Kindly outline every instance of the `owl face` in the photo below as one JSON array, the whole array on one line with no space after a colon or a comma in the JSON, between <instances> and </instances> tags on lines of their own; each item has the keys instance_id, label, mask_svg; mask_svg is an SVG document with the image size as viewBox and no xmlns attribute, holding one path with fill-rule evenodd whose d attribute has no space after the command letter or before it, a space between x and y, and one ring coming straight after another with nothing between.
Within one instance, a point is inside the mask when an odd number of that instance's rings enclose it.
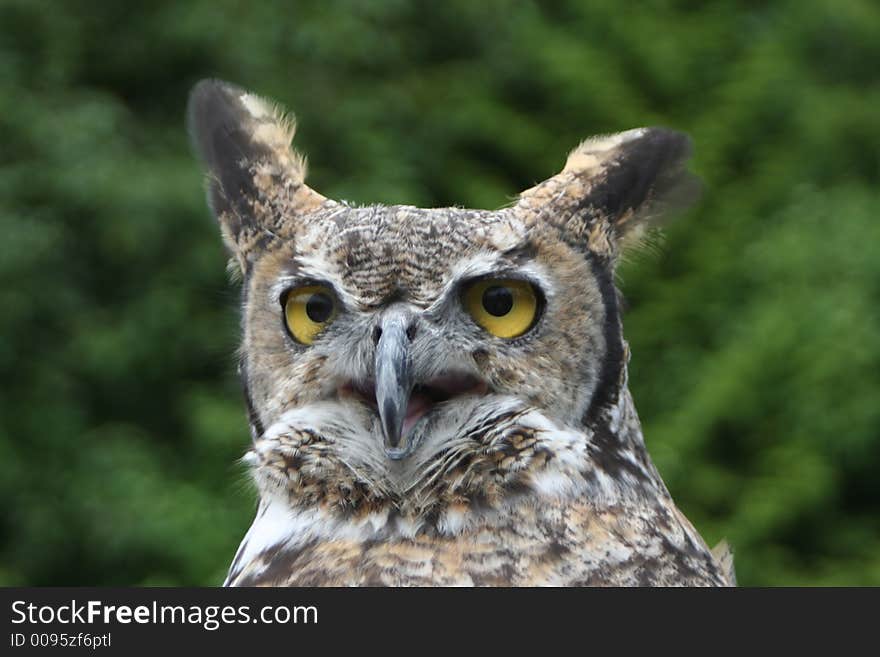
<instances>
[{"instance_id":1,"label":"owl face","mask_svg":"<svg viewBox=\"0 0 880 657\"><path fill-rule=\"evenodd\" d=\"M522 194L517 204L494 212L453 208L423 209L406 206L355 207L326 199L305 185L303 161L289 148L294 128L267 102L225 83L207 81L196 87L190 102L190 124L196 146L209 171L209 200L243 279L243 335L241 372L255 440L271 446L287 485L294 470L300 503L311 499L344 507L392 499L399 509L424 489L423 482L498 480L556 452L540 442L541 427L583 427L619 381L624 351L612 271L619 251L660 201L667 202L682 185L686 138L666 130L638 130L586 142L571 154L563 172ZM461 466L482 459L488 464L480 470Z\"/></svg>"},{"instance_id":2,"label":"owl face","mask_svg":"<svg viewBox=\"0 0 880 657\"><path fill-rule=\"evenodd\" d=\"M501 412L513 401L570 425L581 420L594 390L605 353L605 309L601 291L587 259L539 224L529 225L509 212L476 212L454 209L422 210L410 207L343 208L315 217L256 260L247 281L245 340L246 375L255 417L267 426L291 410L317 405L332 415L332 405L343 406L356 421L359 441L383 449L387 458L400 460L441 433L445 440L456 440L469 430L468 420L495 407Z\"/></svg>"}]
</instances>

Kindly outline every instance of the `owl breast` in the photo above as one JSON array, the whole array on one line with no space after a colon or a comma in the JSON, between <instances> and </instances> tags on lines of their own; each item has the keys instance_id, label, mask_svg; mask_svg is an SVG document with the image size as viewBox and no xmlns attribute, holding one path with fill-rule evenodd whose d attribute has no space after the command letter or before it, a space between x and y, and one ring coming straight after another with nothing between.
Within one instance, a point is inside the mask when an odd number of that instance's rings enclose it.
<instances>
[{"instance_id":1,"label":"owl breast","mask_svg":"<svg viewBox=\"0 0 880 657\"><path fill-rule=\"evenodd\" d=\"M242 560L239 570L234 566L227 585L308 586L628 586L674 585L715 586L728 584L706 547L694 540L692 530L674 509L664 505L651 508L632 505L610 506L600 510L585 502L560 504L518 504L497 515L461 521L469 525L458 532L445 536L435 531L403 536L404 525L388 534L349 528L349 537L343 529L333 538L314 538L284 546L275 545Z\"/></svg>"},{"instance_id":2,"label":"owl breast","mask_svg":"<svg viewBox=\"0 0 880 657\"><path fill-rule=\"evenodd\" d=\"M289 423L272 427L250 455L261 496L260 510L230 569L227 585L358 586L362 585L423 586L725 585L731 581L686 518L678 511L653 468L636 445L617 445L617 458L608 458L608 447L592 432L561 428L537 412L511 404L496 425L455 452L445 447L418 455L412 468L400 467L361 477L354 453L336 462L326 439L302 427L303 414L291 413ZM637 428L629 396L622 394L615 411L606 418L620 434Z\"/></svg>"}]
</instances>

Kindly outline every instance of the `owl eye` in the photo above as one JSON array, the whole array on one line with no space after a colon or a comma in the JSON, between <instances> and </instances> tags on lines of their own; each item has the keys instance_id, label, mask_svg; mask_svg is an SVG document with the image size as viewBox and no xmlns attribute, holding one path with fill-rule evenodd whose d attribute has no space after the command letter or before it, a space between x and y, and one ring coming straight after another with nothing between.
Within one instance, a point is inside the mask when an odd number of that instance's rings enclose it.
<instances>
[{"instance_id":1,"label":"owl eye","mask_svg":"<svg viewBox=\"0 0 880 657\"><path fill-rule=\"evenodd\" d=\"M306 345L312 344L317 335L332 322L336 315L337 309L336 297L328 287L320 285L309 285L292 289L288 292L284 301L285 318L288 330L297 341Z\"/></svg>"},{"instance_id":2,"label":"owl eye","mask_svg":"<svg viewBox=\"0 0 880 657\"><path fill-rule=\"evenodd\" d=\"M538 296L533 285L526 281L514 279L481 279L469 285L464 292L464 305L466 310L479 325L493 335L503 338L512 338L522 335L534 325L538 310Z\"/></svg>"}]
</instances>

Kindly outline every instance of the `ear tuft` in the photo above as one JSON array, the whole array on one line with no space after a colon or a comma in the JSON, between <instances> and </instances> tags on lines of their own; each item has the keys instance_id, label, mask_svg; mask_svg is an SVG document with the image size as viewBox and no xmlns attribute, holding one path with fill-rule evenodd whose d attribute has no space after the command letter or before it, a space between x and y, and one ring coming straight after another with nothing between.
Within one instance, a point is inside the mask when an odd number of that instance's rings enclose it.
<instances>
[{"instance_id":1,"label":"ear tuft","mask_svg":"<svg viewBox=\"0 0 880 657\"><path fill-rule=\"evenodd\" d=\"M252 136L255 142L263 144L274 154L276 161L289 167L289 174L293 180L302 183L306 175L305 159L291 147L296 130L295 117L291 114L286 114L281 106L269 100L250 93L243 93L240 97L240 101L255 122Z\"/></svg>"},{"instance_id":2,"label":"ear tuft","mask_svg":"<svg viewBox=\"0 0 880 657\"><path fill-rule=\"evenodd\" d=\"M653 223L671 211L684 208L698 198L699 182L685 167L691 152L691 141L685 134L664 128L641 128L616 134L591 138L582 143L570 153L562 172L522 194L518 207L523 211L539 215L549 221L557 223L567 238L603 255L616 257L623 246L634 241Z\"/></svg>"},{"instance_id":3,"label":"ear tuft","mask_svg":"<svg viewBox=\"0 0 880 657\"><path fill-rule=\"evenodd\" d=\"M293 118L285 116L278 106L236 86L219 80L204 80L195 85L190 95L187 114L188 124L194 147L207 170L209 204L220 224L226 242L243 266L255 254L255 247L265 245L265 236L282 234L291 228L282 223L293 221L321 205L327 199L305 186L305 160L290 147L296 128Z\"/></svg>"}]
</instances>

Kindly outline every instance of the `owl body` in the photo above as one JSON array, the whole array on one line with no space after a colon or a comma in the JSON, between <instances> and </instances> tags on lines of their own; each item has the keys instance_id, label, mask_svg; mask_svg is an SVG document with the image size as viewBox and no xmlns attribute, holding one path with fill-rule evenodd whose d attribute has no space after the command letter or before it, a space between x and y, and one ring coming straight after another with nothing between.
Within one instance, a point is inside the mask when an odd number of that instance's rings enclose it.
<instances>
[{"instance_id":1,"label":"owl body","mask_svg":"<svg viewBox=\"0 0 880 657\"><path fill-rule=\"evenodd\" d=\"M523 193L515 205L495 211L397 206L356 207L327 199L305 185L303 161L290 149L293 127L270 104L231 85L210 80L195 87L190 103L190 124L195 144L210 173L209 200L243 280L243 337L240 369L254 442L246 457L260 496L257 516L234 558L227 585L731 585L733 573L708 548L674 503L648 455L626 379L628 353L622 330L613 270L622 246L688 185L686 137L664 129L642 129L587 141L571 154L562 173Z\"/></svg>"}]
</instances>

